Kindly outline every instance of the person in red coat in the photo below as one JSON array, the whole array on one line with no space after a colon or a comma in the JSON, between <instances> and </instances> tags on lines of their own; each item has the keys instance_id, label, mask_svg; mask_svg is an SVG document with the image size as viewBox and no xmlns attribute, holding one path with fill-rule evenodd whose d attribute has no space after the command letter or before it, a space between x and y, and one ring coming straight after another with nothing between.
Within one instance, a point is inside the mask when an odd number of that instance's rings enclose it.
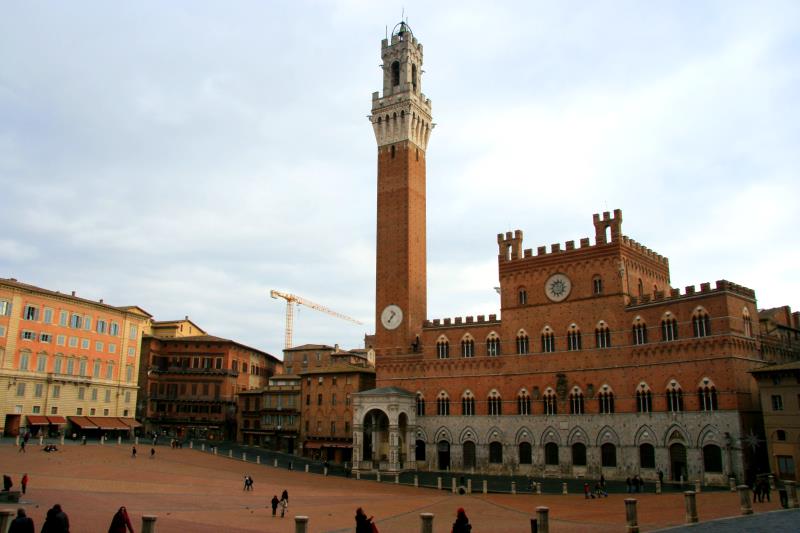
<instances>
[{"instance_id":1,"label":"person in red coat","mask_svg":"<svg viewBox=\"0 0 800 533\"><path fill-rule=\"evenodd\" d=\"M134 531L126 509L123 505L115 514L108 529L108 533L134 533Z\"/></svg>"}]
</instances>

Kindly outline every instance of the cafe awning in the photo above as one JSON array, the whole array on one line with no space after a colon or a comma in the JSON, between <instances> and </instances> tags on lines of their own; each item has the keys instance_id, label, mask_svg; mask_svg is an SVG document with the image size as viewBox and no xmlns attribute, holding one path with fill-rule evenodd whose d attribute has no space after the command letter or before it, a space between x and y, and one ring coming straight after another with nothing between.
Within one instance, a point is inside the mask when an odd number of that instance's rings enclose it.
<instances>
[{"instance_id":1,"label":"cafe awning","mask_svg":"<svg viewBox=\"0 0 800 533\"><path fill-rule=\"evenodd\" d=\"M118 420L124 424L129 428L133 429L134 428L142 427L142 424L136 420L131 418L119 418Z\"/></svg>"},{"instance_id":2,"label":"cafe awning","mask_svg":"<svg viewBox=\"0 0 800 533\"><path fill-rule=\"evenodd\" d=\"M50 423L46 416L36 415L27 415L27 423L32 426L37 425L49 425Z\"/></svg>"},{"instance_id":3,"label":"cafe awning","mask_svg":"<svg viewBox=\"0 0 800 533\"><path fill-rule=\"evenodd\" d=\"M103 430L128 430L131 428L123 423L116 417L89 417L89 420Z\"/></svg>"},{"instance_id":4,"label":"cafe awning","mask_svg":"<svg viewBox=\"0 0 800 533\"><path fill-rule=\"evenodd\" d=\"M87 417L79 416L70 416L68 420L82 429L98 429L98 426L91 421Z\"/></svg>"},{"instance_id":5,"label":"cafe awning","mask_svg":"<svg viewBox=\"0 0 800 533\"><path fill-rule=\"evenodd\" d=\"M47 416L46 418L48 419L50 424L59 425L63 425L67 423L65 417L61 416Z\"/></svg>"}]
</instances>

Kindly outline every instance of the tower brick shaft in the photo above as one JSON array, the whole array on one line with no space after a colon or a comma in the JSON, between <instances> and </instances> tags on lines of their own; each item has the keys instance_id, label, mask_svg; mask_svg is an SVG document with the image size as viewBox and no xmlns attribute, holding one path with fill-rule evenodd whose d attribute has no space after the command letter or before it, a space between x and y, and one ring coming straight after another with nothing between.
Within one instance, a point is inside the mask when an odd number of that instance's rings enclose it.
<instances>
[{"instance_id":1,"label":"tower brick shaft","mask_svg":"<svg viewBox=\"0 0 800 533\"><path fill-rule=\"evenodd\" d=\"M431 129L431 102L421 93L421 83L423 48L406 24L401 22L396 27L391 38L382 40L383 95L373 92L371 121L378 147L376 290L376 326L375 347L377 355L413 352L427 313L426 256L426 148Z\"/></svg>"}]
</instances>

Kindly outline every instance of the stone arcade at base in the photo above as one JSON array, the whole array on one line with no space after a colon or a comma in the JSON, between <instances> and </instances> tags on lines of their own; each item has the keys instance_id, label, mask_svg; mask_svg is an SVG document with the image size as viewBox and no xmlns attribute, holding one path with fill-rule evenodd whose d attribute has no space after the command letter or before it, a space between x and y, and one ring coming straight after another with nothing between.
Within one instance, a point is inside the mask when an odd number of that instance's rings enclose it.
<instances>
[{"instance_id":1,"label":"stone arcade at base","mask_svg":"<svg viewBox=\"0 0 800 533\"><path fill-rule=\"evenodd\" d=\"M524 250L522 230L497 235L502 320L495 315L426 320L425 159L431 124L431 102L421 93L422 46L403 22L382 45L383 94L373 93L371 120L378 144L377 250L376 267L376 389L354 395L353 460L355 469L395 471L406 469L473 471L492 473L623 478L636 474L654 480L661 469L666 479L700 479L707 483L724 483L730 473L740 479L761 466L763 450L746 445L762 432L758 394L749 370L768 362L753 322L758 316L754 291L724 280L678 289L670 285L669 260L622 234L622 211L593 216L594 238Z\"/></svg>"}]
</instances>

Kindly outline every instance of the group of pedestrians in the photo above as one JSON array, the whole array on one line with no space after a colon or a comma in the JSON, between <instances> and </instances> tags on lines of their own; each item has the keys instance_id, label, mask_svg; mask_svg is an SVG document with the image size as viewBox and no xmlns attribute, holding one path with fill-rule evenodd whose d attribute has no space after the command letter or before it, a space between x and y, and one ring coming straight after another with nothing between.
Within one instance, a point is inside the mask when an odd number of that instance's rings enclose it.
<instances>
[{"instance_id":1,"label":"group of pedestrians","mask_svg":"<svg viewBox=\"0 0 800 533\"><path fill-rule=\"evenodd\" d=\"M283 518L288 509L289 499L288 492L285 488L281 494L281 498L279 500L277 495L274 495L271 501L272 512L272 516L275 517L277 512L278 507L280 507L280 513L281 518Z\"/></svg>"},{"instance_id":2,"label":"group of pedestrians","mask_svg":"<svg viewBox=\"0 0 800 533\"><path fill-rule=\"evenodd\" d=\"M40 533L70 533L70 525L68 516L63 510L59 504L55 504L52 508L47 511L46 517ZM126 507L121 506L112 518L108 531L108 533L135 533L129 517ZM32 518L27 516L25 509L19 508L15 519L11 523L7 533L35 533L35 526Z\"/></svg>"},{"instance_id":3,"label":"group of pedestrians","mask_svg":"<svg viewBox=\"0 0 800 533\"><path fill-rule=\"evenodd\" d=\"M637 474L633 478L629 477L626 479L627 491L629 493L638 493L643 492L645 483Z\"/></svg>"},{"instance_id":4,"label":"group of pedestrians","mask_svg":"<svg viewBox=\"0 0 800 533\"><path fill-rule=\"evenodd\" d=\"M753 498L754 502L763 503L765 498L767 502L770 502L770 493L771 489L769 481L764 478L760 478L762 479L757 479L753 485L753 491L754 495Z\"/></svg>"}]
</instances>

